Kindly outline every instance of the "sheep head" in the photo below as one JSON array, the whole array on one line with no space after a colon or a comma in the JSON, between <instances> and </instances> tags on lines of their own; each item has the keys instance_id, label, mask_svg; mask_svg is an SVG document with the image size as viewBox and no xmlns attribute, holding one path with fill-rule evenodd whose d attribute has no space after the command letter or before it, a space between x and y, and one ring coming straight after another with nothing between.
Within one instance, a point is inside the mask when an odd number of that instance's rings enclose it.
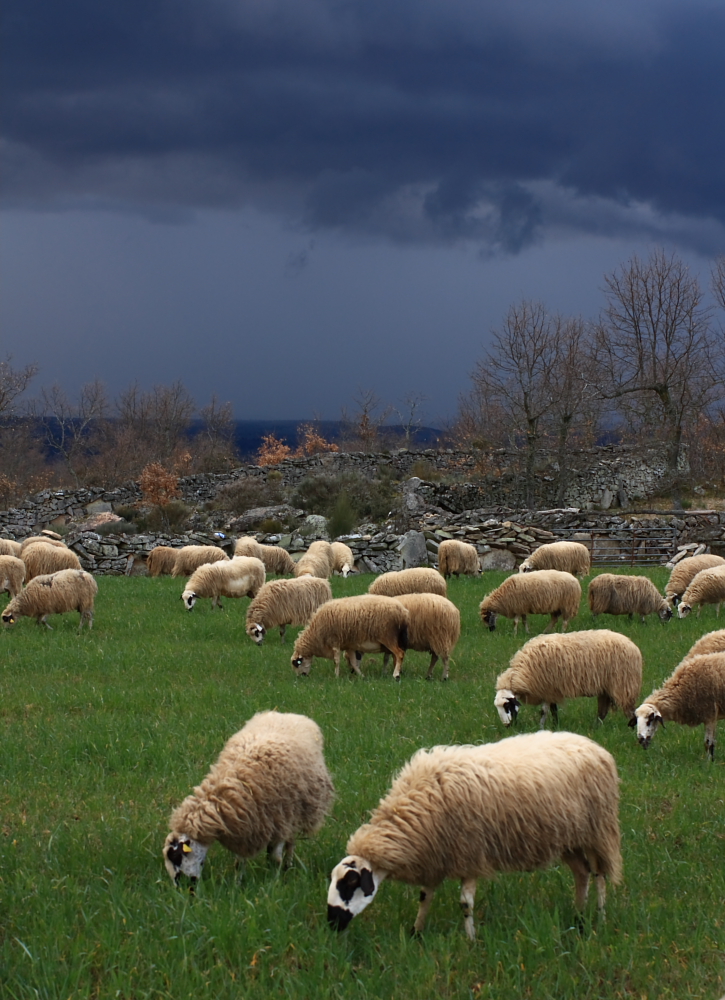
<instances>
[{"instance_id":1,"label":"sheep head","mask_svg":"<svg viewBox=\"0 0 725 1000\"><path fill-rule=\"evenodd\" d=\"M187 610L190 611L192 610L199 596L194 592L190 590L186 590L182 593L181 598Z\"/></svg>"},{"instance_id":2,"label":"sheep head","mask_svg":"<svg viewBox=\"0 0 725 1000\"><path fill-rule=\"evenodd\" d=\"M507 689L502 689L497 691L494 703L503 724L508 727L516 721L520 707L520 703L511 690Z\"/></svg>"},{"instance_id":3,"label":"sheep head","mask_svg":"<svg viewBox=\"0 0 725 1000\"><path fill-rule=\"evenodd\" d=\"M658 612L660 620L664 623L668 621L672 618L673 612L667 601L663 601L663 602Z\"/></svg>"},{"instance_id":4,"label":"sheep head","mask_svg":"<svg viewBox=\"0 0 725 1000\"><path fill-rule=\"evenodd\" d=\"M177 884L181 875L186 875L194 882L200 877L209 847L193 840L187 835L172 831L166 838L163 851L164 862L169 876Z\"/></svg>"},{"instance_id":5,"label":"sheep head","mask_svg":"<svg viewBox=\"0 0 725 1000\"><path fill-rule=\"evenodd\" d=\"M496 627L496 622L498 616L496 612L488 610L481 611L481 617L484 623L488 627L489 631L494 631Z\"/></svg>"},{"instance_id":6,"label":"sheep head","mask_svg":"<svg viewBox=\"0 0 725 1000\"><path fill-rule=\"evenodd\" d=\"M296 657L292 656L291 663L292 667L298 676L308 676L311 669L312 657Z\"/></svg>"},{"instance_id":7,"label":"sheep head","mask_svg":"<svg viewBox=\"0 0 725 1000\"><path fill-rule=\"evenodd\" d=\"M637 739L641 746L646 749L649 745L659 724L664 728L664 721L658 708L654 705L650 703L644 703L636 709L634 718L629 721L630 727L637 729Z\"/></svg>"},{"instance_id":8,"label":"sheep head","mask_svg":"<svg viewBox=\"0 0 725 1000\"><path fill-rule=\"evenodd\" d=\"M6 611L2 615L2 620L4 625L10 626L14 625L16 620L14 614Z\"/></svg>"},{"instance_id":9,"label":"sheep head","mask_svg":"<svg viewBox=\"0 0 725 1000\"><path fill-rule=\"evenodd\" d=\"M692 606L681 601L678 606L678 618L685 618L689 614L692 609Z\"/></svg>"},{"instance_id":10,"label":"sheep head","mask_svg":"<svg viewBox=\"0 0 725 1000\"><path fill-rule=\"evenodd\" d=\"M250 623L245 630L247 634L258 646L262 645L264 638L266 634L266 630L264 626L257 623Z\"/></svg>"},{"instance_id":11,"label":"sheep head","mask_svg":"<svg viewBox=\"0 0 725 1000\"><path fill-rule=\"evenodd\" d=\"M371 862L363 858L355 856L347 856L332 871L330 887L328 893L328 922L332 928L338 931L344 930L353 918L365 909L373 899L381 882L385 878L387 873L374 868Z\"/></svg>"}]
</instances>

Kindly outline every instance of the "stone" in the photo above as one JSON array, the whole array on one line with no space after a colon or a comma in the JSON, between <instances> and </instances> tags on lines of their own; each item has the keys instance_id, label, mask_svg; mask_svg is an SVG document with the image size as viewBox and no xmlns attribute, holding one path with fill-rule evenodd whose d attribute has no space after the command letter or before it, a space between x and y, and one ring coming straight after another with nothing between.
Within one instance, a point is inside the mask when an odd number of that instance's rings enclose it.
<instances>
[{"instance_id":1,"label":"stone","mask_svg":"<svg viewBox=\"0 0 725 1000\"><path fill-rule=\"evenodd\" d=\"M604 488L601 493L599 505L602 510L608 510L612 504L613 496L612 492L608 488Z\"/></svg>"},{"instance_id":2,"label":"stone","mask_svg":"<svg viewBox=\"0 0 725 1000\"><path fill-rule=\"evenodd\" d=\"M428 554L425 537L422 532L412 530L405 533L402 537L398 547L403 563L403 568L413 568L421 566L428 566Z\"/></svg>"},{"instance_id":3,"label":"stone","mask_svg":"<svg viewBox=\"0 0 725 1000\"><path fill-rule=\"evenodd\" d=\"M516 558L514 554L506 549L494 549L481 555L480 560L482 570L502 570L509 571L514 569L516 565Z\"/></svg>"},{"instance_id":4,"label":"stone","mask_svg":"<svg viewBox=\"0 0 725 1000\"><path fill-rule=\"evenodd\" d=\"M86 506L85 510L89 516L102 513L112 513L112 506L110 503L99 500L98 501L94 501Z\"/></svg>"}]
</instances>

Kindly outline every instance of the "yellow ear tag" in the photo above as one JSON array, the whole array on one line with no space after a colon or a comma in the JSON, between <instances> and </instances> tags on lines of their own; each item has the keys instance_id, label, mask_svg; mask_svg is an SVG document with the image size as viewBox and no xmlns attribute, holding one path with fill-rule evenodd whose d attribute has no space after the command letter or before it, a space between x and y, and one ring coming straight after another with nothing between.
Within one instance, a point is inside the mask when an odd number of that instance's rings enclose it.
<instances>
[{"instance_id":1,"label":"yellow ear tag","mask_svg":"<svg viewBox=\"0 0 725 1000\"><path fill-rule=\"evenodd\" d=\"M193 849L191 845L187 843L183 843L182 848L183 852L186 853L192 853Z\"/></svg>"}]
</instances>

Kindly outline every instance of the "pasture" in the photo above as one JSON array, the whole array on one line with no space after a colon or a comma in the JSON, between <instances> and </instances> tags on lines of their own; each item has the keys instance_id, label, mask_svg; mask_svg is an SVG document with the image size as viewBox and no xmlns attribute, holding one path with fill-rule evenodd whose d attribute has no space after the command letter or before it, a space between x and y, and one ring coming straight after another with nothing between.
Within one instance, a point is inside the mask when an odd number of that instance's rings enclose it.
<instances>
[{"instance_id":1,"label":"pasture","mask_svg":"<svg viewBox=\"0 0 725 1000\"><path fill-rule=\"evenodd\" d=\"M423 936L408 937L417 908L418 888L386 881L372 905L339 936L326 926L326 899L330 870L345 854L346 841L389 787L392 774L422 745L497 741L506 735L493 705L495 678L526 637L503 618L490 634L478 619L478 603L504 576L489 572L479 579L451 580L448 596L462 609L463 631L446 684L425 681L429 656L409 652L400 685L383 673L381 656L364 658L364 679L334 674L332 662L315 659L309 679L297 679L289 666L295 628L283 646L274 631L260 650L244 635L246 600L226 601L224 612L211 612L207 599L188 614L179 599L183 580L100 577L94 630L77 635L78 614L51 618L52 632L25 618L0 636L0 991L8 1000L106 998L332 998L585 1000L719 998L725 991L725 726L721 723L715 765L706 760L702 731L669 724L644 752L619 711L597 725L595 698L560 706L560 727L595 738L614 754L620 773L624 884L609 888L606 922L597 919L592 897L582 932L575 923L572 876L567 866L479 881L475 912L477 941L466 940L458 902L459 884L449 881L437 892ZM309 714L322 727L338 800L320 835L298 844L296 865L281 875L261 855L249 862L240 884L233 857L217 844L212 848L195 897L171 885L160 856L170 811L202 779L227 738L255 712L270 708ZM645 655L642 699L664 679L698 637L721 624L712 608L662 626L654 615L645 624L602 615L594 624L585 602L569 629L613 628L635 639ZM365 592L371 577L332 580L335 597ZM534 731L538 725L538 709L523 706L516 732ZM662 590L668 572L658 569L646 571ZM531 636L543 631L547 618L531 618Z\"/></svg>"}]
</instances>

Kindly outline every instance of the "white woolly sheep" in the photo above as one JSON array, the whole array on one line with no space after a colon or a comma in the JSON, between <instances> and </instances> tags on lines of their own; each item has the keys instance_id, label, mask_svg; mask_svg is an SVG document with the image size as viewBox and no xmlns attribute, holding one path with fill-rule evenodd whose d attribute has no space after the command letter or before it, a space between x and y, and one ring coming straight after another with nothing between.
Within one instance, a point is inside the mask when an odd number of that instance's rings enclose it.
<instances>
[{"instance_id":1,"label":"white woolly sheep","mask_svg":"<svg viewBox=\"0 0 725 1000\"><path fill-rule=\"evenodd\" d=\"M0 556L0 593L7 592L12 598L21 592L23 583L25 579L26 569L25 563L21 559L9 554L4 554Z\"/></svg>"},{"instance_id":2,"label":"white woolly sheep","mask_svg":"<svg viewBox=\"0 0 725 1000\"><path fill-rule=\"evenodd\" d=\"M663 623L672 617L672 609L651 581L646 576L634 576L604 573L591 580L588 589L588 604L593 616L600 614L627 615L632 618L634 614L639 614L643 624L647 615L657 613Z\"/></svg>"},{"instance_id":3,"label":"white woolly sheep","mask_svg":"<svg viewBox=\"0 0 725 1000\"><path fill-rule=\"evenodd\" d=\"M702 570L698 572L686 589L678 606L678 617L685 618L696 604L698 608L697 617L699 618L703 604L716 604L716 617L719 617L720 606L725 600L725 566Z\"/></svg>"},{"instance_id":4,"label":"white woolly sheep","mask_svg":"<svg viewBox=\"0 0 725 1000\"><path fill-rule=\"evenodd\" d=\"M22 616L35 617L38 623L51 628L47 621L48 616L77 610L80 614L79 632L85 620L92 629L94 610L94 600L98 590L97 583L91 574L79 569L64 569L52 574L38 576L28 583L27 587L11 600L2 613L2 621L7 625L13 625L17 618Z\"/></svg>"},{"instance_id":5,"label":"white woolly sheep","mask_svg":"<svg viewBox=\"0 0 725 1000\"><path fill-rule=\"evenodd\" d=\"M443 670L441 680L447 680L449 673L449 659L453 652L460 636L460 613L457 607L448 599L436 594L400 594L396 599L409 611L408 636L408 650L432 653L426 680L432 680L435 663L441 658ZM384 667L388 664L389 654L385 652L383 663ZM399 680L399 672L392 675Z\"/></svg>"},{"instance_id":6,"label":"white woolly sheep","mask_svg":"<svg viewBox=\"0 0 725 1000\"><path fill-rule=\"evenodd\" d=\"M65 545L56 546L46 542L29 545L23 552L22 557L26 570L26 581L30 582L35 577L52 574L64 569L81 569L81 565L77 555Z\"/></svg>"},{"instance_id":7,"label":"white woolly sheep","mask_svg":"<svg viewBox=\"0 0 725 1000\"><path fill-rule=\"evenodd\" d=\"M477 877L492 878L496 872L527 871L547 868L562 860L574 874L576 907L581 910L585 906L591 873L595 874L599 910L604 910L607 877L615 884L621 880L618 773L613 757L594 741L575 734L543 731L476 746L441 746L418 751L397 775L387 796L381 800L370 819L349 838L346 856L333 870L328 896L328 923L340 931L371 902L386 877L422 887L413 933L422 931L436 889L446 878L461 878L461 903L467 937L475 938L473 911Z\"/></svg>"},{"instance_id":8,"label":"white woolly sheep","mask_svg":"<svg viewBox=\"0 0 725 1000\"><path fill-rule=\"evenodd\" d=\"M440 543L438 551L438 565L439 571L446 579L452 575L480 575L481 569L478 552L474 545L455 539L446 539Z\"/></svg>"},{"instance_id":9,"label":"white woolly sheep","mask_svg":"<svg viewBox=\"0 0 725 1000\"><path fill-rule=\"evenodd\" d=\"M261 559L261 544L252 536L242 536L236 540L234 551L234 556L252 556Z\"/></svg>"},{"instance_id":10,"label":"white woolly sheep","mask_svg":"<svg viewBox=\"0 0 725 1000\"><path fill-rule=\"evenodd\" d=\"M332 600L332 592L328 581L313 576L304 576L296 579L271 581L264 584L248 607L246 617L246 633L261 647L267 630L279 626L281 642L284 642L287 625L303 625L307 624L317 608L326 602Z\"/></svg>"},{"instance_id":11,"label":"white woolly sheep","mask_svg":"<svg viewBox=\"0 0 725 1000\"><path fill-rule=\"evenodd\" d=\"M279 575L286 575L293 574L295 570L295 564L288 552L279 546L263 545L251 536L244 536L236 541L234 555L243 555L256 557L263 562L267 573L273 573Z\"/></svg>"},{"instance_id":12,"label":"white woolly sheep","mask_svg":"<svg viewBox=\"0 0 725 1000\"><path fill-rule=\"evenodd\" d=\"M191 611L199 598L211 598L212 610L216 607L222 608L220 597L230 598L255 597L265 581L264 563L254 557L236 556L232 559L203 564L196 569L188 581L181 597L187 610Z\"/></svg>"},{"instance_id":13,"label":"white woolly sheep","mask_svg":"<svg viewBox=\"0 0 725 1000\"><path fill-rule=\"evenodd\" d=\"M256 714L242 729L229 739L206 777L170 816L170 830L162 850L166 869L176 883L183 873L194 882L199 878L210 846L217 840L240 859L252 857L265 848L278 863L291 863L297 837L314 834L321 828L333 802L334 788L324 760L322 732L314 721L303 715L269 711Z\"/></svg>"},{"instance_id":14,"label":"white woolly sheep","mask_svg":"<svg viewBox=\"0 0 725 1000\"><path fill-rule=\"evenodd\" d=\"M349 546L344 543L337 541L331 542L332 564L332 572L340 574L345 578L354 571L355 558L353 553Z\"/></svg>"},{"instance_id":15,"label":"white woolly sheep","mask_svg":"<svg viewBox=\"0 0 725 1000\"><path fill-rule=\"evenodd\" d=\"M220 547L211 545L203 546L188 545L175 550L177 554L171 573L172 577L189 576L198 568L203 565L229 560L228 556Z\"/></svg>"},{"instance_id":16,"label":"white woolly sheep","mask_svg":"<svg viewBox=\"0 0 725 1000\"><path fill-rule=\"evenodd\" d=\"M339 676L340 653L344 653L352 672L361 675L356 653L389 651L393 655L395 676L399 674L408 640L407 636L409 616L407 609L395 599L381 596L362 595L329 601L318 608L303 631L297 637L291 659L292 667L299 676L309 674L313 657L332 659L335 664L335 676Z\"/></svg>"},{"instance_id":17,"label":"white woolly sheep","mask_svg":"<svg viewBox=\"0 0 725 1000\"><path fill-rule=\"evenodd\" d=\"M602 629L559 635L540 635L528 641L511 659L509 667L496 680L495 706L504 725L509 726L516 718L521 704L541 705L540 728L544 727L549 709L558 723L558 705L568 698L597 697L597 717L602 722L614 702L628 718L632 718L641 691L642 675L642 655L637 645L625 636L607 629Z\"/></svg>"},{"instance_id":18,"label":"white woolly sheep","mask_svg":"<svg viewBox=\"0 0 725 1000\"><path fill-rule=\"evenodd\" d=\"M332 572L332 556L330 543L322 540L312 543L293 568L296 577L308 575L325 579L329 579Z\"/></svg>"},{"instance_id":19,"label":"white woolly sheep","mask_svg":"<svg viewBox=\"0 0 725 1000\"><path fill-rule=\"evenodd\" d=\"M725 629L721 629L708 632L695 642L684 658L688 659L694 656L718 652L725 652Z\"/></svg>"},{"instance_id":20,"label":"white woolly sheep","mask_svg":"<svg viewBox=\"0 0 725 1000\"><path fill-rule=\"evenodd\" d=\"M701 570L713 568L717 566L725 566L725 559L717 555L701 554L702 555L684 558L673 567L668 581L665 587L665 597L674 608L678 605L685 591L694 578Z\"/></svg>"},{"instance_id":21,"label":"white woolly sheep","mask_svg":"<svg viewBox=\"0 0 725 1000\"><path fill-rule=\"evenodd\" d=\"M21 555L24 556L25 551L31 546L38 543L43 543L54 547L63 548L67 548L66 544L59 538L42 534L35 536L30 536L24 539L21 545Z\"/></svg>"},{"instance_id":22,"label":"white woolly sheep","mask_svg":"<svg viewBox=\"0 0 725 1000\"><path fill-rule=\"evenodd\" d=\"M21 554L21 543L11 539L0 538L0 555L10 555L19 558Z\"/></svg>"},{"instance_id":23,"label":"white woolly sheep","mask_svg":"<svg viewBox=\"0 0 725 1000\"><path fill-rule=\"evenodd\" d=\"M528 633L527 616L531 614L548 614L552 617L544 631L548 633L562 617L562 632L566 630L570 620L578 613L581 600L581 587L578 580L569 573L555 570L541 570L531 574L513 575L505 579L501 585L485 597L479 607L480 616L491 632L495 629L497 617L501 615L514 620L514 634L517 634L519 620L523 621L525 632Z\"/></svg>"},{"instance_id":24,"label":"white woolly sheep","mask_svg":"<svg viewBox=\"0 0 725 1000\"><path fill-rule=\"evenodd\" d=\"M147 571L149 576L156 577L163 575L172 575L179 549L167 546L160 545L154 547L149 553L146 562Z\"/></svg>"},{"instance_id":25,"label":"white woolly sheep","mask_svg":"<svg viewBox=\"0 0 725 1000\"><path fill-rule=\"evenodd\" d=\"M670 721L693 727L704 723L705 731L705 746L711 761L715 758L716 729L718 720L725 718L725 651L693 656L688 655L675 669L671 676L636 709L635 718L629 722L631 727L636 725L638 741L643 748L648 747L658 726Z\"/></svg>"},{"instance_id":26,"label":"white woolly sheep","mask_svg":"<svg viewBox=\"0 0 725 1000\"><path fill-rule=\"evenodd\" d=\"M405 594L414 593L434 593L443 597L447 597L447 588L446 581L437 570L431 568L419 567L383 573L373 580L368 589L368 593L372 595L395 597Z\"/></svg>"},{"instance_id":27,"label":"white woolly sheep","mask_svg":"<svg viewBox=\"0 0 725 1000\"><path fill-rule=\"evenodd\" d=\"M541 545L525 560L520 565L519 572L523 573L548 569L553 569L570 573L576 576L585 576L589 574L591 569L591 556L588 547L582 543L570 541L560 541Z\"/></svg>"}]
</instances>

